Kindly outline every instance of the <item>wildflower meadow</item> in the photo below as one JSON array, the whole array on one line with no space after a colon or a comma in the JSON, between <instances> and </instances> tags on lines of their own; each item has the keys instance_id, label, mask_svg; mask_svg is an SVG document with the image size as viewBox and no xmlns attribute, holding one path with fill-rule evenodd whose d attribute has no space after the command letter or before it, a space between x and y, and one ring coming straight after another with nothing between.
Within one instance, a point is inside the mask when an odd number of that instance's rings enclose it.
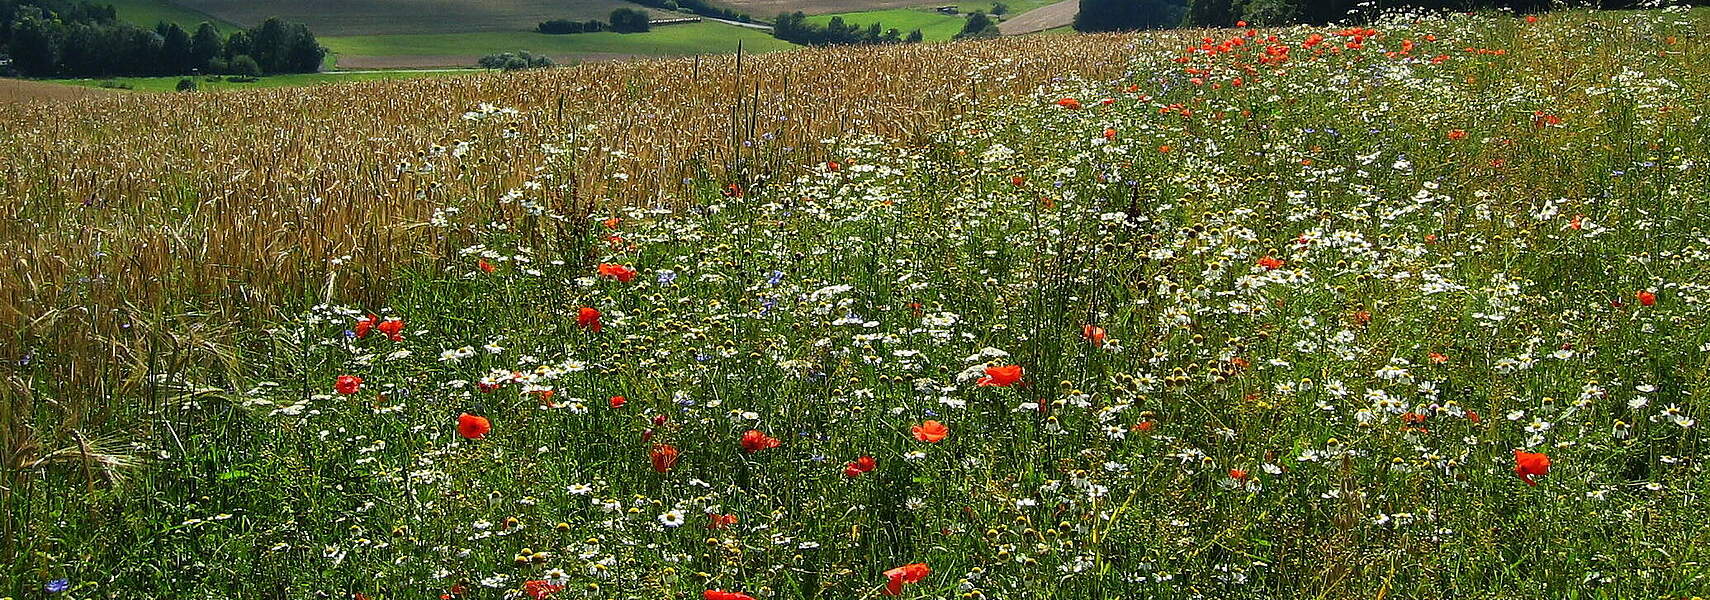
<instances>
[{"instance_id":1,"label":"wildflower meadow","mask_svg":"<svg viewBox=\"0 0 1710 600\"><path fill-rule=\"evenodd\" d=\"M1710 448L1703 425L1710 397L1710 11L1672 9L1535 15L1389 12L1348 26L1200 30L783 53L742 59L779 79L799 60L896 69L908 55L956 96L874 95L827 123L809 105L758 99L758 82L730 87L693 128L644 118L678 109L669 93L635 105L647 63L585 67L637 71L610 107L643 120L594 126L530 87L579 70L349 85L365 124L318 141L311 127L339 128L290 89L234 94L286 132L244 164L181 154L224 147L237 122L176 117L185 127L134 142L167 149L158 158L46 165L7 145L6 193L34 198L12 214L40 225L80 223L54 240L7 225L14 349L7 350L2 598L686 599L719 600L1217 598L1689 598L1710 594ZM213 102L202 93L181 99L96 99L86 106L125 118L59 129L86 156L118 156L119 128L163 114L124 103ZM456 98L456 109L426 116L383 96ZM63 121L12 118L6 130L41 137ZM154 290L145 299L101 287L118 279ZM365 153L396 159L333 175ZM718 155L676 136L724 140ZM113 199L144 188L152 201L127 205ZM172 185L135 182L129 164ZM420 122L385 121L389 104ZM884 103L916 107L887 121ZM101 190L52 200L56 189Z\"/></svg>"}]
</instances>

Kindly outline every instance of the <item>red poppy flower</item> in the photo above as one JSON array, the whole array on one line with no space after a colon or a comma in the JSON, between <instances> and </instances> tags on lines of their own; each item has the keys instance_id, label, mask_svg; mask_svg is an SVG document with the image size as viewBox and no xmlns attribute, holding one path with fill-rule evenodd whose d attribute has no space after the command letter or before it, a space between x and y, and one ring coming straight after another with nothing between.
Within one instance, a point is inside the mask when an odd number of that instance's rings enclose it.
<instances>
[{"instance_id":1,"label":"red poppy flower","mask_svg":"<svg viewBox=\"0 0 1710 600\"><path fill-rule=\"evenodd\" d=\"M1088 324L1083 326L1083 338L1094 345L1100 347L1104 346L1107 334L1104 328Z\"/></svg>"},{"instance_id":2,"label":"red poppy flower","mask_svg":"<svg viewBox=\"0 0 1710 600\"><path fill-rule=\"evenodd\" d=\"M627 283L634 279L637 273L635 269L622 265L611 263L601 263L597 268L598 275L615 279L623 283Z\"/></svg>"},{"instance_id":3,"label":"red poppy flower","mask_svg":"<svg viewBox=\"0 0 1710 600\"><path fill-rule=\"evenodd\" d=\"M709 523L706 529L717 530L725 529L729 526L739 522L739 518L735 515L729 514L707 513L709 519Z\"/></svg>"},{"instance_id":4,"label":"red poppy flower","mask_svg":"<svg viewBox=\"0 0 1710 600\"><path fill-rule=\"evenodd\" d=\"M781 445L781 441L767 435L763 432L759 430L748 430L742 436L740 443L744 451L748 453L754 453L764 449L775 448Z\"/></svg>"},{"instance_id":5,"label":"red poppy flower","mask_svg":"<svg viewBox=\"0 0 1710 600\"><path fill-rule=\"evenodd\" d=\"M826 164L826 170L830 172L836 172L840 170L840 164L836 161L828 161Z\"/></svg>"},{"instance_id":6,"label":"red poppy flower","mask_svg":"<svg viewBox=\"0 0 1710 600\"><path fill-rule=\"evenodd\" d=\"M403 320L395 318L391 318L379 323L376 328L388 337L392 341L397 342L402 340L401 332L405 325Z\"/></svg>"},{"instance_id":7,"label":"red poppy flower","mask_svg":"<svg viewBox=\"0 0 1710 600\"><path fill-rule=\"evenodd\" d=\"M925 579L932 572L925 563L913 563L885 571L884 575L889 579L884 591L885 595L894 596L900 595L904 584L916 583Z\"/></svg>"},{"instance_id":8,"label":"red poppy flower","mask_svg":"<svg viewBox=\"0 0 1710 600\"><path fill-rule=\"evenodd\" d=\"M340 394L347 395L351 395L359 391L363 381L361 377L350 375L339 375L335 381L335 390Z\"/></svg>"},{"instance_id":9,"label":"red poppy flower","mask_svg":"<svg viewBox=\"0 0 1710 600\"><path fill-rule=\"evenodd\" d=\"M544 580L532 580L525 583L523 589L525 595L534 600L542 600L563 589L564 586L554 585Z\"/></svg>"},{"instance_id":10,"label":"red poppy flower","mask_svg":"<svg viewBox=\"0 0 1710 600\"><path fill-rule=\"evenodd\" d=\"M1077 100L1073 98L1063 98L1056 101L1057 105L1067 109L1074 110L1082 108L1082 104Z\"/></svg>"},{"instance_id":11,"label":"red poppy flower","mask_svg":"<svg viewBox=\"0 0 1710 600\"><path fill-rule=\"evenodd\" d=\"M627 401L624 396L612 396L609 400L610 407L615 409L623 407Z\"/></svg>"},{"instance_id":12,"label":"red poppy flower","mask_svg":"<svg viewBox=\"0 0 1710 600\"><path fill-rule=\"evenodd\" d=\"M1240 469L1230 469L1228 473L1229 477L1235 480L1246 480L1250 475L1248 471Z\"/></svg>"},{"instance_id":13,"label":"red poppy flower","mask_svg":"<svg viewBox=\"0 0 1710 600\"><path fill-rule=\"evenodd\" d=\"M370 313L367 317L356 322L354 331L357 338L360 339L365 338L379 321L379 316Z\"/></svg>"},{"instance_id":14,"label":"red poppy flower","mask_svg":"<svg viewBox=\"0 0 1710 600\"><path fill-rule=\"evenodd\" d=\"M602 325L600 319L602 313L597 309L590 307L582 307L578 312L577 321L578 325L588 329L595 333L600 332Z\"/></svg>"},{"instance_id":15,"label":"red poppy flower","mask_svg":"<svg viewBox=\"0 0 1710 600\"><path fill-rule=\"evenodd\" d=\"M912 426L911 430L915 438L921 441L931 443L936 443L946 438L949 432L949 428L944 424L935 420L928 420L919 425Z\"/></svg>"},{"instance_id":16,"label":"red poppy flower","mask_svg":"<svg viewBox=\"0 0 1710 600\"><path fill-rule=\"evenodd\" d=\"M1514 471L1519 478L1531 486L1535 486L1536 482L1533 477L1547 475L1551 465L1549 457L1543 453L1536 453L1514 450L1514 456L1516 464Z\"/></svg>"},{"instance_id":17,"label":"red poppy flower","mask_svg":"<svg viewBox=\"0 0 1710 600\"><path fill-rule=\"evenodd\" d=\"M706 590L703 595L703 600L756 600L751 596L745 594L734 592L730 592L719 590Z\"/></svg>"},{"instance_id":18,"label":"red poppy flower","mask_svg":"<svg viewBox=\"0 0 1710 600\"><path fill-rule=\"evenodd\" d=\"M622 221L622 219L616 216L605 219L602 223L603 226L610 230L614 230L618 228Z\"/></svg>"},{"instance_id":19,"label":"red poppy flower","mask_svg":"<svg viewBox=\"0 0 1710 600\"><path fill-rule=\"evenodd\" d=\"M480 270L486 273L493 273L498 268L484 259L479 259L477 265Z\"/></svg>"},{"instance_id":20,"label":"red poppy flower","mask_svg":"<svg viewBox=\"0 0 1710 600\"><path fill-rule=\"evenodd\" d=\"M1448 139L1453 140L1463 140L1467 138L1469 134L1465 131L1460 129L1455 129L1448 132L1447 135Z\"/></svg>"},{"instance_id":21,"label":"red poppy flower","mask_svg":"<svg viewBox=\"0 0 1710 600\"><path fill-rule=\"evenodd\" d=\"M482 439L491 431L490 421L483 417L464 413L459 415L458 422L458 429L459 435L467 439Z\"/></svg>"},{"instance_id":22,"label":"red poppy flower","mask_svg":"<svg viewBox=\"0 0 1710 600\"><path fill-rule=\"evenodd\" d=\"M1636 293L1636 297L1639 303L1643 306L1653 306L1656 302L1657 299L1655 294L1649 291L1641 290Z\"/></svg>"},{"instance_id":23,"label":"red poppy flower","mask_svg":"<svg viewBox=\"0 0 1710 600\"><path fill-rule=\"evenodd\" d=\"M876 460L869 456L863 456L855 461L846 464L844 471L845 476L853 478L876 469Z\"/></svg>"},{"instance_id":24,"label":"red poppy flower","mask_svg":"<svg viewBox=\"0 0 1710 600\"><path fill-rule=\"evenodd\" d=\"M977 386L1009 387L1020 381L1023 375L1023 368L1018 365L1006 365L1008 366L989 367L985 369L986 376L977 381Z\"/></svg>"},{"instance_id":25,"label":"red poppy flower","mask_svg":"<svg viewBox=\"0 0 1710 600\"><path fill-rule=\"evenodd\" d=\"M661 473L665 473L675 466L678 460L678 451L675 447L665 444L655 445L650 451L649 455L652 466L655 471Z\"/></svg>"},{"instance_id":26,"label":"red poppy flower","mask_svg":"<svg viewBox=\"0 0 1710 600\"><path fill-rule=\"evenodd\" d=\"M1267 270L1274 270L1282 267L1285 263L1283 260L1267 255L1259 260L1257 264Z\"/></svg>"}]
</instances>

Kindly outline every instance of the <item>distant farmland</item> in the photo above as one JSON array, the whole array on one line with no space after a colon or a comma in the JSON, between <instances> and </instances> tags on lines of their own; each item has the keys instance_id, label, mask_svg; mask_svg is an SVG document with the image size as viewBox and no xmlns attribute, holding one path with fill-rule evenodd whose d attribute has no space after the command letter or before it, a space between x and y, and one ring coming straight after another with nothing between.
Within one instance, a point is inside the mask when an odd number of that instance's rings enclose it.
<instances>
[{"instance_id":1,"label":"distant farmland","mask_svg":"<svg viewBox=\"0 0 1710 600\"><path fill-rule=\"evenodd\" d=\"M539 22L551 19L603 20L614 10L620 8L642 8L636 4L620 0L302 0L287 3L259 2L249 0L180 0L177 4L233 23L252 25L271 17L305 23L319 36L456 33L531 30Z\"/></svg>"},{"instance_id":2,"label":"distant farmland","mask_svg":"<svg viewBox=\"0 0 1710 600\"><path fill-rule=\"evenodd\" d=\"M413 68L473 65L481 55L504 51L525 50L549 56L561 63L576 61L607 60L646 56L734 53L740 41L747 52L754 53L787 49L795 46L770 36L764 31L713 22L658 27L649 33L623 34L608 32L562 35L549 35L525 32L478 32L474 33L324 37L321 42L338 54L338 67L348 69Z\"/></svg>"}]
</instances>

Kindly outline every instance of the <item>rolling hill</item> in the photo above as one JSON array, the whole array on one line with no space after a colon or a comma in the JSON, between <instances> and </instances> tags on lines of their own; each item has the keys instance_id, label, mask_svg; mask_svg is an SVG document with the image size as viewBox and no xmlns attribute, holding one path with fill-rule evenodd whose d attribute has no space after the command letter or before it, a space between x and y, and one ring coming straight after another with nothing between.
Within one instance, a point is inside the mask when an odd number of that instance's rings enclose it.
<instances>
[{"instance_id":1,"label":"rolling hill","mask_svg":"<svg viewBox=\"0 0 1710 600\"><path fill-rule=\"evenodd\" d=\"M643 7L623 0L296 0L289 2L258 2L251 0L176 0L178 6L238 24L252 25L273 16L304 23L320 36L457 33L532 30L538 22L552 19L603 20L615 9Z\"/></svg>"}]
</instances>

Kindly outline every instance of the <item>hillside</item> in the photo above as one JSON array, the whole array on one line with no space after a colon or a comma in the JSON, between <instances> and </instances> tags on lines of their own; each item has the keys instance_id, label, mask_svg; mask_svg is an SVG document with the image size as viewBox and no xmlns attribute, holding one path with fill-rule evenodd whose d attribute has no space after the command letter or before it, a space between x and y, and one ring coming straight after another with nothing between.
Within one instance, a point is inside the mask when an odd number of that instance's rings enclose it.
<instances>
[{"instance_id":1,"label":"hillside","mask_svg":"<svg viewBox=\"0 0 1710 600\"><path fill-rule=\"evenodd\" d=\"M1710 259L1710 8L1529 15L1393 12L1360 26L1151 31L601 62L556 69L212 93L88 95L0 109L0 332L0 597L21 599L924 600L1697 598L1710 564Z\"/></svg>"},{"instance_id":2,"label":"hillside","mask_svg":"<svg viewBox=\"0 0 1710 600\"><path fill-rule=\"evenodd\" d=\"M360 35L429 34L484 32L531 31L538 22L554 19L587 20L605 20L612 11L619 8L643 9L639 5L622 0L294 0L290 2L257 2L253 0L173 0L177 5L230 22L249 26L271 17L305 23L319 36L334 37ZM670 14L650 11L662 16Z\"/></svg>"},{"instance_id":3,"label":"hillside","mask_svg":"<svg viewBox=\"0 0 1710 600\"><path fill-rule=\"evenodd\" d=\"M1073 25L1078 8L1078 0L1063 0L1024 13L1000 23L999 27L1004 35L1017 35L1033 33Z\"/></svg>"}]
</instances>

